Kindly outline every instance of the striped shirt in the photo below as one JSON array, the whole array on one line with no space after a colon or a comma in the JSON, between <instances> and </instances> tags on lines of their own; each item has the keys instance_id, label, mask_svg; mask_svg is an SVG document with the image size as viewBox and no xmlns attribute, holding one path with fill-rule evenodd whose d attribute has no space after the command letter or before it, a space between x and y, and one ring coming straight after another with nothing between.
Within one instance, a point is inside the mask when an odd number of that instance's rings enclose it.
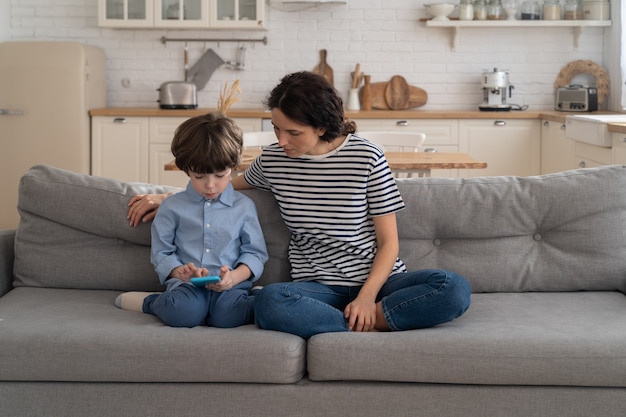
<instances>
[{"instance_id":1,"label":"striped shirt","mask_svg":"<svg viewBox=\"0 0 626 417\"><path fill-rule=\"evenodd\" d=\"M254 187L272 192L277 200L282 217L291 233L289 252L292 280L297 281L316 281L328 285L361 286L368 277L376 251L376 239L372 218L396 212L405 207L383 152L379 147L366 140L355 135L350 135L335 151L322 155L305 155L295 158L288 157L277 144L266 147L245 173L245 181ZM397 259L391 273L403 272L407 269L401 260Z\"/></svg>"}]
</instances>

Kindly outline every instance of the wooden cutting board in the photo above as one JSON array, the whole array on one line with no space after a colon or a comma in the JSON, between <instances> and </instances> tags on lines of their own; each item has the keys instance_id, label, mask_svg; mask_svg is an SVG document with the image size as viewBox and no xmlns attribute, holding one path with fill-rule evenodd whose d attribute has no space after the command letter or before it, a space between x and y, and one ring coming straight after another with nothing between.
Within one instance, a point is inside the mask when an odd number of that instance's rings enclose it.
<instances>
[{"instance_id":1,"label":"wooden cutting board","mask_svg":"<svg viewBox=\"0 0 626 417\"><path fill-rule=\"evenodd\" d=\"M328 65L327 60L327 50L323 48L320 52L320 63L314 67L312 72L323 76L334 86L334 76L333 69Z\"/></svg>"},{"instance_id":2,"label":"wooden cutting board","mask_svg":"<svg viewBox=\"0 0 626 417\"><path fill-rule=\"evenodd\" d=\"M386 110L390 110L391 108L387 102L385 96L385 95L389 82L376 82L370 84L370 96L372 109ZM402 108L396 109L408 109L422 106L426 104L428 99L427 92L421 88L409 85L409 89L408 100ZM362 98L362 88L360 92Z\"/></svg>"},{"instance_id":3,"label":"wooden cutting board","mask_svg":"<svg viewBox=\"0 0 626 417\"><path fill-rule=\"evenodd\" d=\"M385 101L391 110L405 109L408 103L410 91L409 85L405 78L399 75L395 75L388 82L384 92Z\"/></svg>"}]
</instances>

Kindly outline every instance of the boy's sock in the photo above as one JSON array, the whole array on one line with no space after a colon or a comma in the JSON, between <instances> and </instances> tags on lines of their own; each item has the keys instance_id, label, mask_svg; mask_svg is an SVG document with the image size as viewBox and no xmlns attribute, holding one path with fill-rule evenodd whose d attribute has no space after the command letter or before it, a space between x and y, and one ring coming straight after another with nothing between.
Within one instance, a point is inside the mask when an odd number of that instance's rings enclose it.
<instances>
[{"instance_id":1,"label":"boy's sock","mask_svg":"<svg viewBox=\"0 0 626 417\"><path fill-rule=\"evenodd\" d=\"M121 293L115 300L115 305L119 308L126 310L143 312L143 302L145 298L149 295L154 294L159 294L154 292L133 292Z\"/></svg>"}]
</instances>

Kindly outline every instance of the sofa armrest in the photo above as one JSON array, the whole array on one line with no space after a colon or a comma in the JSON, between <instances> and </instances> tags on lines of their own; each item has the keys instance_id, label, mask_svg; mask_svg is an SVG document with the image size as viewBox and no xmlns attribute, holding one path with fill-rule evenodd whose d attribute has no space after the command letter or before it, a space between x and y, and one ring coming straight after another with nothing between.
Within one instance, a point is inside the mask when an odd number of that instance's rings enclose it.
<instances>
[{"instance_id":1,"label":"sofa armrest","mask_svg":"<svg viewBox=\"0 0 626 417\"><path fill-rule=\"evenodd\" d=\"M0 230L0 296L2 296L12 289L13 277L14 249L14 243L16 230L10 229L3 230Z\"/></svg>"}]
</instances>

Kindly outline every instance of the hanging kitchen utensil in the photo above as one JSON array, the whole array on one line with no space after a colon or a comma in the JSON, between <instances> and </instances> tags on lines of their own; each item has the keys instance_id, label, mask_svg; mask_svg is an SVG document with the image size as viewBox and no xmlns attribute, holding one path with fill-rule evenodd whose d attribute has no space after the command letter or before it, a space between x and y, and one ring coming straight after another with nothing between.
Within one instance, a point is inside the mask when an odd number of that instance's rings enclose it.
<instances>
[{"instance_id":1,"label":"hanging kitchen utensil","mask_svg":"<svg viewBox=\"0 0 626 417\"><path fill-rule=\"evenodd\" d=\"M189 69L188 74L189 81L194 83L199 91L203 89L206 85L211 76L215 70L225 63L225 61L211 49L208 49L196 63Z\"/></svg>"},{"instance_id":2,"label":"hanging kitchen utensil","mask_svg":"<svg viewBox=\"0 0 626 417\"><path fill-rule=\"evenodd\" d=\"M187 82L188 80L189 60L188 49L187 44L185 44L184 49L184 81Z\"/></svg>"},{"instance_id":3,"label":"hanging kitchen utensil","mask_svg":"<svg viewBox=\"0 0 626 417\"><path fill-rule=\"evenodd\" d=\"M334 86L334 75L333 70L327 63L327 50L323 48L320 52L320 63L314 67L312 72L323 76Z\"/></svg>"}]
</instances>

